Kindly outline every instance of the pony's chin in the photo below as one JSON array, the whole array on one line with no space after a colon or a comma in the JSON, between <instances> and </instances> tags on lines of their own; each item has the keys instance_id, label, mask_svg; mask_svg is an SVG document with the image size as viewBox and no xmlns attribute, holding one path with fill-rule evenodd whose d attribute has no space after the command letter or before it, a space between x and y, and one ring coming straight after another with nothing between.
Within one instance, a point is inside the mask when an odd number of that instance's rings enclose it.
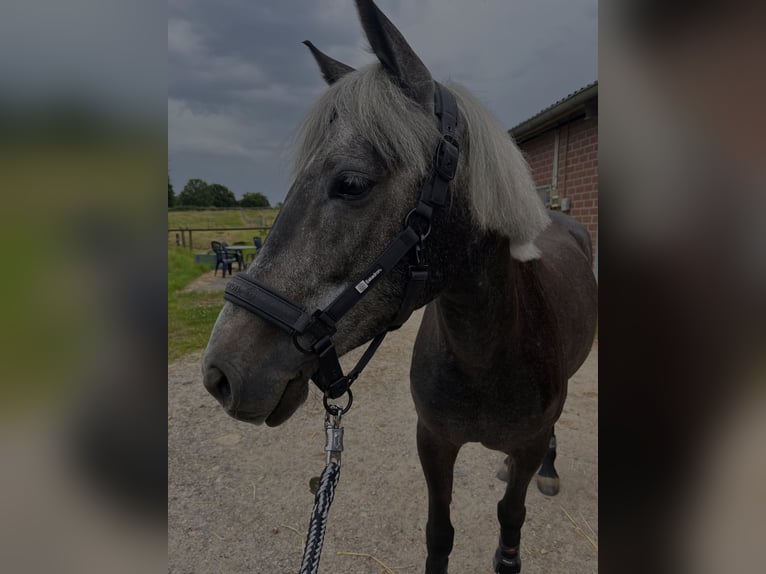
<instances>
[{"instance_id":1,"label":"pony's chin","mask_svg":"<svg viewBox=\"0 0 766 574\"><path fill-rule=\"evenodd\" d=\"M297 409L304 403L308 395L308 391L307 378L301 373L299 376L289 381L286 386L282 396L274 410L266 417L265 422L267 426L272 427L279 426L292 416Z\"/></svg>"}]
</instances>

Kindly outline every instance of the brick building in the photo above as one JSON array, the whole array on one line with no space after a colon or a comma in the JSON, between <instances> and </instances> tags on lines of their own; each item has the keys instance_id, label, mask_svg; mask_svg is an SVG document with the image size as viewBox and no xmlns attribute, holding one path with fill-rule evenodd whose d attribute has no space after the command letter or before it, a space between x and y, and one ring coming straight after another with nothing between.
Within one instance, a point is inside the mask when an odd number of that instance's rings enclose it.
<instances>
[{"instance_id":1,"label":"brick building","mask_svg":"<svg viewBox=\"0 0 766 574\"><path fill-rule=\"evenodd\" d=\"M594 82L560 100L508 131L526 157L539 193L550 209L562 210L587 226L591 234L595 256L597 252L598 230L598 82Z\"/></svg>"}]
</instances>

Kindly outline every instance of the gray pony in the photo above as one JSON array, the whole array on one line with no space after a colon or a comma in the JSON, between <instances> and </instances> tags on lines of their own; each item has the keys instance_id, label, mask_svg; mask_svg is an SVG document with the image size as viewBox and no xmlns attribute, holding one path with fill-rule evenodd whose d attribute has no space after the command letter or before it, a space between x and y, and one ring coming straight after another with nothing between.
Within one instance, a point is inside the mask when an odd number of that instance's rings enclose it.
<instances>
[{"instance_id":1,"label":"gray pony","mask_svg":"<svg viewBox=\"0 0 766 574\"><path fill-rule=\"evenodd\" d=\"M544 493L555 494L559 482L552 465L554 425L563 409L568 381L589 354L596 326L597 290L591 267L591 239L582 225L559 213L546 211L537 195L526 162L507 134L486 109L461 86L447 82L458 103L459 162L446 207L435 214L423 257L430 266L429 279L416 305L426 307L413 352L410 387L418 417L417 446L429 493L426 574L445 574L455 534L449 517L454 464L461 445L475 441L507 455L507 489L497 508L501 537L494 557L495 573L520 573L519 545L528 485L543 462L539 484ZM441 137L434 112L434 82L426 66L372 1L356 0L361 22L378 63L356 70L331 58L308 43L329 88L312 107L300 131L293 180L278 218L259 256L244 273L312 309L323 309L355 281L401 229L403 220L415 203ZM203 360L204 384L231 416L247 422L277 426L289 418L308 396L308 381L318 368L316 356L299 353L286 333L244 309L227 302L216 323ZM405 260L384 277L339 321L334 339L339 355L358 347L382 331L397 312L404 295L407 265Z\"/></svg>"}]
</instances>

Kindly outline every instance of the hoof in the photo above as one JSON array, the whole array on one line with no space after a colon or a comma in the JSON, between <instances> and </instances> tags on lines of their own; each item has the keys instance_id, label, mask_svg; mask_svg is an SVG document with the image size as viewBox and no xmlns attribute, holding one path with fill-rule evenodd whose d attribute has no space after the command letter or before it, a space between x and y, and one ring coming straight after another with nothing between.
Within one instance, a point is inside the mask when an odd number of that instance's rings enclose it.
<instances>
[{"instance_id":1,"label":"hoof","mask_svg":"<svg viewBox=\"0 0 766 574\"><path fill-rule=\"evenodd\" d=\"M493 561L493 572L496 574L520 574L521 570L521 561L518 553L514 554L510 556L503 553L499 547L496 551Z\"/></svg>"},{"instance_id":2,"label":"hoof","mask_svg":"<svg viewBox=\"0 0 766 574\"><path fill-rule=\"evenodd\" d=\"M542 476L538 474L537 477L537 484L539 491L543 494L547 496L555 496L559 491L559 477L550 477Z\"/></svg>"}]
</instances>

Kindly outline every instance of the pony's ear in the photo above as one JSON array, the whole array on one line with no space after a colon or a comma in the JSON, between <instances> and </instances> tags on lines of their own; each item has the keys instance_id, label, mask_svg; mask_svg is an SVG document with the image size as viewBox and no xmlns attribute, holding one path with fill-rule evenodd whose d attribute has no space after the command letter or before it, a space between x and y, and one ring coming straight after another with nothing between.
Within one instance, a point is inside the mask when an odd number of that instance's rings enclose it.
<instances>
[{"instance_id":1,"label":"pony's ear","mask_svg":"<svg viewBox=\"0 0 766 574\"><path fill-rule=\"evenodd\" d=\"M384 68L409 98L426 107L433 106L434 86L430 72L408 44L400 32L379 9L372 0L356 0L362 26L372 49Z\"/></svg>"},{"instance_id":2,"label":"pony's ear","mask_svg":"<svg viewBox=\"0 0 766 574\"><path fill-rule=\"evenodd\" d=\"M309 48L319 67L323 77L328 84L331 85L348 73L355 70L351 67L328 56L315 47L312 42L305 40L303 43Z\"/></svg>"}]
</instances>

